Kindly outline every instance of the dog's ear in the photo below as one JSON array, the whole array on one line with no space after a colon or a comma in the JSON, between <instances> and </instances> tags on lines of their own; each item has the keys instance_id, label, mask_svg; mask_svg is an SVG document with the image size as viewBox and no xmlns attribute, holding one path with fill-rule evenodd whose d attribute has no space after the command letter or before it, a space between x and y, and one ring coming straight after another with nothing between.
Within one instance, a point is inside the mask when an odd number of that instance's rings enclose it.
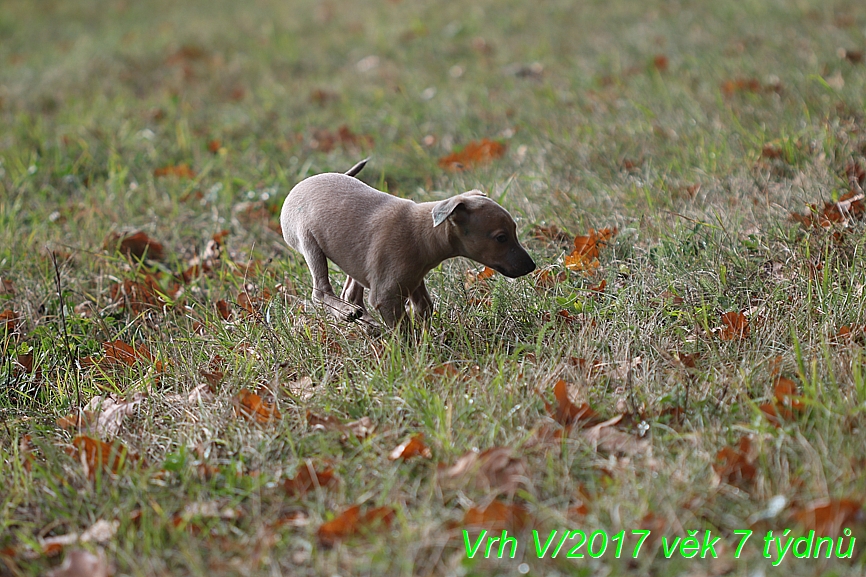
<instances>
[{"instance_id":1,"label":"dog's ear","mask_svg":"<svg viewBox=\"0 0 866 577\"><path fill-rule=\"evenodd\" d=\"M478 196L487 197L484 193L478 190L472 190L467 192L441 201L435 204L432 210L433 226L435 227L441 225L459 206L465 206L466 200L470 197Z\"/></svg>"}]
</instances>

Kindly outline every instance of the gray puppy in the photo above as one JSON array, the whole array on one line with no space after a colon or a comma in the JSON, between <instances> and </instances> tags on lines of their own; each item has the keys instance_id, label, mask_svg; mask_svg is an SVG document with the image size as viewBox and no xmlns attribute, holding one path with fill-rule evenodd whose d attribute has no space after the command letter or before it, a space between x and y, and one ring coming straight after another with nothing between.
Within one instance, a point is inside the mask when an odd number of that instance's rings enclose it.
<instances>
[{"instance_id":1,"label":"gray puppy","mask_svg":"<svg viewBox=\"0 0 866 577\"><path fill-rule=\"evenodd\" d=\"M415 316L426 319L434 306L423 280L426 273L448 258L463 256L479 262L511 278L523 276L534 270L536 265L517 239L515 222L507 211L480 191L474 190L437 202L416 203L374 189L354 177L367 163L363 160L345 174L325 173L310 177L297 184L290 192L283 205L280 220L285 242L304 256L313 278L312 301L325 305L338 319L350 321L359 318L375 326L375 322L364 307L364 289L370 289L370 302L389 327L395 327L406 313L406 301L411 302ZM327 258L339 266L348 275L340 299L335 295L328 274Z\"/></svg>"}]
</instances>

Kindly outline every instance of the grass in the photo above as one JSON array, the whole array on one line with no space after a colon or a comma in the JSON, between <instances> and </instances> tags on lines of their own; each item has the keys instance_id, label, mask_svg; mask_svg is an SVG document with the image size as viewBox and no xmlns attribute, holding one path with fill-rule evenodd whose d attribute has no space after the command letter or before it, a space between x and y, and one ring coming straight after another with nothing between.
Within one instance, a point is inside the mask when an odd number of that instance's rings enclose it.
<instances>
[{"instance_id":1,"label":"grass","mask_svg":"<svg viewBox=\"0 0 866 577\"><path fill-rule=\"evenodd\" d=\"M360 9L345 2L127 2L6 0L0 16L0 275L12 288L0 290L0 307L22 318L13 334L0 334L0 574L43 574L73 548L102 549L117 575L513 575L577 575L862 574L864 453L863 224L806 230L788 216L848 193L847 165L866 162L866 66L855 57L866 47L866 9L856 2L499 2L449 3L379 2ZM308 304L309 272L270 225L287 191L306 175L347 168L369 154L364 181L421 202L479 186L517 215L521 237L539 264L559 273L570 243L532 237L536 226L555 224L573 235L608 226L620 229L592 275L571 272L549 287L534 277L466 286L467 260L447 261L427 277L438 308L429 326L408 336L369 337L359 326L339 324ZM98 469L90 478L70 451L74 434L55 423L97 395L148 393L116 436L137 457L116 474ZM524 507L530 516L516 559L467 558L462 532L466 511L495 500ZM531 531L654 530L637 559L619 559L536 559ZM560 378L603 418L627 415L613 430L644 446L610 452L576 429L563 440L539 440L557 426L546 407ZM857 535L854 559L764 559L762 537L767 530L840 529L844 525ZM510 489L441 474L471 449L511 448ZM353 505L394 507L392 524L329 546L316 535L320 526ZM436 160L481 137L507 143L505 157L463 172L442 170ZM685 537L692 529L724 537L718 560L665 558L661 538ZM157 373L153 362L78 368L114 339L146 347L166 368ZM223 259L170 298L172 274L180 272L224 229ZM105 239L141 229L166 247L161 262L128 259ZM759 407L773 402L778 375L794 380L803 405L775 427ZM263 425L236 415L233 399L244 388L266 393L281 415ZM112 285L141 279L155 274L165 301L136 307L112 295ZM282 485L307 465L332 468L340 484L290 497ZM100 520L119 522L109 538L44 552L44 539L86 530ZM747 437L752 448L734 462L755 469L745 480L717 471L719 451ZM376 431L364 438L309 424L307 412L348 422L369 417ZM846 518L807 519L816 500L848 498L858 504ZM421 432L433 458L390 461L392 448ZM721 314L748 311L749 336L721 340ZM202 401L188 401L189 392L208 381L201 371L224 373ZM154 170L186 163L194 177L155 177ZM750 528L756 533L736 560L736 531ZM238 304L244 291L255 298L268 292L249 315ZM233 315L225 321L213 304L226 299ZM32 353L34 369L24 372L14 361ZM837 337L844 325L854 327L854 339ZM697 354L694 368L676 359ZM588 291L605 279L603 295Z\"/></svg>"}]
</instances>

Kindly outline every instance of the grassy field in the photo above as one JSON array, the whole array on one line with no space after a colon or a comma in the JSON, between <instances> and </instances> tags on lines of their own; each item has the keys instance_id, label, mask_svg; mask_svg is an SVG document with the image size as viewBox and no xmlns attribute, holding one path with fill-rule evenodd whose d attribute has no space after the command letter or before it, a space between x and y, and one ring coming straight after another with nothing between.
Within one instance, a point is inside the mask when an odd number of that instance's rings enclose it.
<instances>
[{"instance_id":1,"label":"grassy field","mask_svg":"<svg viewBox=\"0 0 866 577\"><path fill-rule=\"evenodd\" d=\"M845 0L437 2L256 1L3 0L0 20L0 575L38 575L90 551L97 568L52 575L863 575L866 540L866 379L864 375L864 208L857 191L866 176L866 3ZM427 275L437 312L427 327L372 338L357 324L340 324L309 303L310 277L302 258L283 244L276 219L293 184L314 173L345 170L370 155L362 180L399 196L425 202L480 187L517 217L519 234L543 272L516 280L475 278L469 260L450 260ZM503 156L455 170L439 159L485 138L505 146ZM829 558L796 558L792 540L813 531L839 544ZM617 231L597 252L567 268L575 236L606 228ZM674 540L721 538L713 552L670 548ZM503 530L517 539L516 556L497 559ZM423 450L391 453L414 435L423 435ZM640 531L651 531L635 556Z\"/></svg>"}]
</instances>

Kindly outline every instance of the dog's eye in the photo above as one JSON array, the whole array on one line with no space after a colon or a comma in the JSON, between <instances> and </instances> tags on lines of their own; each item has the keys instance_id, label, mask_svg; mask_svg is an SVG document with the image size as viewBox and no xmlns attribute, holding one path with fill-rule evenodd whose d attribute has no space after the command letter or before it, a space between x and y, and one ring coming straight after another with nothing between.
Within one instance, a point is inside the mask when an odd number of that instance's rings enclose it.
<instances>
[{"instance_id":1,"label":"dog's eye","mask_svg":"<svg viewBox=\"0 0 866 577\"><path fill-rule=\"evenodd\" d=\"M505 233L500 233L500 234L496 236L496 241L503 244L507 242L508 241L508 237Z\"/></svg>"}]
</instances>

